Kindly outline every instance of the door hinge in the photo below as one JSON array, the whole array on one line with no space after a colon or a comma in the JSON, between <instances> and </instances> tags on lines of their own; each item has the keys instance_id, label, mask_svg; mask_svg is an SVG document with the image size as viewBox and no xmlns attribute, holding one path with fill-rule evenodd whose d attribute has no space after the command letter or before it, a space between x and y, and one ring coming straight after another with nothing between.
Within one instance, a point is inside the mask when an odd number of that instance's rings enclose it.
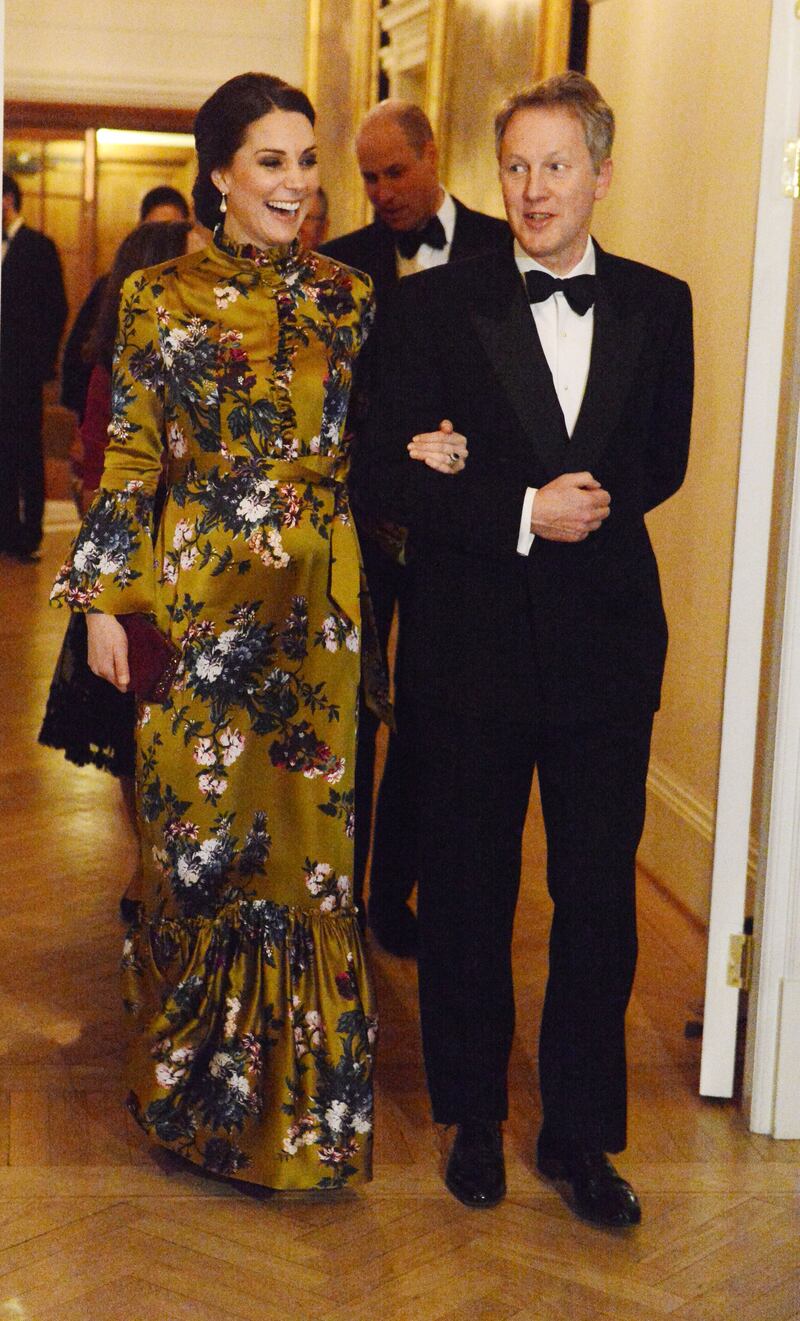
<instances>
[{"instance_id":1,"label":"door hinge","mask_svg":"<svg viewBox=\"0 0 800 1321\"><path fill-rule=\"evenodd\" d=\"M729 951L727 973L727 982L728 986L745 991L749 991L751 986L753 955L753 936L748 934L734 934L729 937Z\"/></svg>"},{"instance_id":2,"label":"door hinge","mask_svg":"<svg viewBox=\"0 0 800 1321\"><path fill-rule=\"evenodd\" d=\"M782 189L785 196L795 199L800 198L800 139L785 142L782 172Z\"/></svg>"}]
</instances>

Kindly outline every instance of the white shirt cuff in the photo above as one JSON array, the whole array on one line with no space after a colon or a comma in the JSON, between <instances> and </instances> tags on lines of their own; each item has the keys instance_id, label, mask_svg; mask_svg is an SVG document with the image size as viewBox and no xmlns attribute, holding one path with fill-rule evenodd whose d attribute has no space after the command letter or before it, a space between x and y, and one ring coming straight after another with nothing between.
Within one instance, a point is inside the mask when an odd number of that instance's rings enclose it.
<instances>
[{"instance_id":1,"label":"white shirt cuff","mask_svg":"<svg viewBox=\"0 0 800 1321\"><path fill-rule=\"evenodd\" d=\"M539 489L528 487L526 493L522 508L517 546L517 552L522 555L527 556L535 539L535 535L531 530L531 522L533 501Z\"/></svg>"}]
</instances>

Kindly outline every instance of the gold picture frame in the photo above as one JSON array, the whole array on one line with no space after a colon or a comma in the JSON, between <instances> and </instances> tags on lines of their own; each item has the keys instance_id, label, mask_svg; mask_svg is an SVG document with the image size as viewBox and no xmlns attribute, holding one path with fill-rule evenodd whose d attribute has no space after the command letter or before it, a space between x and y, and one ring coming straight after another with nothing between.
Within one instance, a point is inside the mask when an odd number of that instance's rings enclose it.
<instances>
[{"instance_id":1,"label":"gold picture frame","mask_svg":"<svg viewBox=\"0 0 800 1321\"><path fill-rule=\"evenodd\" d=\"M358 227L368 219L368 208L353 148L357 126L377 99L378 37L378 0L307 0L306 90L316 109L321 127L318 139L321 181L329 197L331 232L337 234Z\"/></svg>"},{"instance_id":2,"label":"gold picture frame","mask_svg":"<svg viewBox=\"0 0 800 1321\"><path fill-rule=\"evenodd\" d=\"M493 139L493 115L508 94L567 67L571 20L571 0L431 0L429 15L429 53L425 105L439 144L441 180L467 205L498 215L502 214Z\"/></svg>"}]
</instances>

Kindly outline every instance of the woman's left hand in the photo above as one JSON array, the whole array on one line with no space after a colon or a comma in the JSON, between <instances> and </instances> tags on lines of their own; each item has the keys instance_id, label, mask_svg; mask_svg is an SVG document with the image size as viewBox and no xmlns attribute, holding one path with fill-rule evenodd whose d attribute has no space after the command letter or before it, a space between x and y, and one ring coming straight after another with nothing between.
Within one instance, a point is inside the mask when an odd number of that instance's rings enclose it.
<instances>
[{"instance_id":1,"label":"woman's left hand","mask_svg":"<svg viewBox=\"0 0 800 1321\"><path fill-rule=\"evenodd\" d=\"M468 455L467 442L464 436L455 432L451 421L444 419L440 424L439 430L431 433L424 433L414 436L407 446L409 456L413 459L422 461L435 470L447 474L456 474L464 469Z\"/></svg>"}]
</instances>

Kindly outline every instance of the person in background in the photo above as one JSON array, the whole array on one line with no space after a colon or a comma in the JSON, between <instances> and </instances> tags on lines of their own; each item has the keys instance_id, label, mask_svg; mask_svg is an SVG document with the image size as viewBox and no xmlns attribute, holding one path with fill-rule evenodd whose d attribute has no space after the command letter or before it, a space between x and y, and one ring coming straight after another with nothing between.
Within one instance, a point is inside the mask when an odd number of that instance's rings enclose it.
<instances>
[{"instance_id":1,"label":"person in background","mask_svg":"<svg viewBox=\"0 0 800 1321\"><path fill-rule=\"evenodd\" d=\"M92 365L87 359L84 351L98 316L108 275L104 274L98 277L77 313L66 340L62 357L60 402L75 413L79 424L82 422ZM158 185L147 192L140 201L139 222L184 222L190 220L190 208L182 194L174 186Z\"/></svg>"},{"instance_id":2,"label":"person in background","mask_svg":"<svg viewBox=\"0 0 800 1321\"><path fill-rule=\"evenodd\" d=\"M323 252L371 276L379 309L403 277L485 251L511 247L507 222L472 210L450 195L440 182L437 146L429 120L416 104L400 100L386 100L368 112L356 137L356 153L366 192L376 214L370 224L323 245ZM403 594L402 531L366 515L355 487L352 494L379 641L385 656L396 606L399 614L394 682L396 729L390 736L386 762L377 799L369 889L369 923L375 937L388 952L407 957L417 951L416 919L408 903L416 881L415 824L411 807L417 772L414 748L405 735L403 681ZM363 711L359 725L356 782L356 895L362 893L370 844L377 722L369 711ZM367 370L359 372L353 423L357 433L363 432L363 411L368 405Z\"/></svg>"},{"instance_id":3,"label":"person in background","mask_svg":"<svg viewBox=\"0 0 800 1321\"><path fill-rule=\"evenodd\" d=\"M4 172L2 188L3 231L0 306L0 550L24 562L36 561L41 540L45 493L44 458L42 436L44 383L54 375L56 357L68 310L60 260L53 240L25 224L21 211L21 192L15 179Z\"/></svg>"},{"instance_id":4,"label":"person in background","mask_svg":"<svg viewBox=\"0 0 800 1321\"><path fill-rule=\"evenodd\" d=\"M554 908L538 1058L543 1120L537 1147L538 1170L568 1193L572 1209L594 1224L621 1228L639 1223L640 1201L607 1157L627 1145L625 1018L636 966L636 853L643 826L652 719L659 702L668 636L658 575L644 516L679 490L687 468L693 389L692 304L687 284L656 269L604 252L589 234L594 206L611 187L614 116L594 84L571 71L508 99L495 120L500 182L515 248L426 273L399 288L375 347L378 376L367 443L357 450L359 490L408 528L407 657L412 732L418 752L420 1008L426 1070L435 1121L456 1129L445 1172L449 1192L470 1207L492 1207L506 1192L502 1137L514 1019L511 948L523 833L535 767L547 843L547 881ZM465 469L449 481L409 460L423 434L444 415L453 421L470 447Z\"/></svg>"},{"instance_id":5,"label":"person in background","mask_svg":"<svg viewBox=\"0 0 800 1321\"><path fill-rule=\"evenodd\" d=\"M191 219L190 209L186 200L178 189L169 185L157 185L148 191L143 197L140 204L139 222L186 221Z\"/></svg>"},{"instance_id":6,"label":"person in background","mask_svg":"<svg viewBox=\"0 0 800 1321\"><path fill-rule=\"evenodd\" d=\"M324 242L327 236L329 225L329 206L328 197L324 189L320 186L313 197L310 208L300 228L299 235L301 243L312 250L318 250Z\"/></svg>"},{"instance_id":7,"label":"person in background","mask_svg":"<svg viewBox=\"0 0 800 1321\"><path fill-rule=\"evenodd\" d=\"M72 612L52 679L38 742L63 751L67 761L79 766L92 764L118 777L123 802L132 830L136 832L134 727L136 715L133 693L121 693L110 684L94 675L88 667L86 621L82 612ZM122 283L136 271L184 255L192 229L189 220L142 223L122 241L105 284L99 312L85 352L91 373L81 435L83 449L81 503L84 514L95 495L101 479L111 417L111 373ZM131 922L135 916L139 867L121 902L122 918Z\"/></svg>"}]
</instances>

